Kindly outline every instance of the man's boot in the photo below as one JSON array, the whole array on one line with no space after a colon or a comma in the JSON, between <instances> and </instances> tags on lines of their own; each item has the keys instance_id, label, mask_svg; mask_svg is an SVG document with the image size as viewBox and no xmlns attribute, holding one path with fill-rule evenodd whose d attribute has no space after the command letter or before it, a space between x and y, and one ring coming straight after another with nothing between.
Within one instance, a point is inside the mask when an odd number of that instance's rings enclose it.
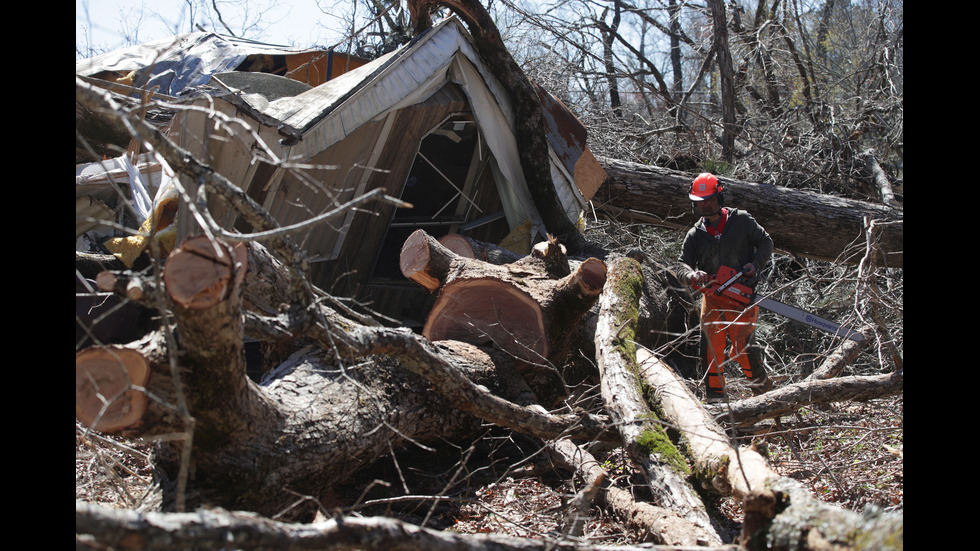
<instances>
[{"instance_id":1,"label":"man's boot","mask_svg":"<svg viewBox=\"0 0 980 551\"><path fill-rule=\"evenodd\" d=\"M710 404L725 403L725 394L724 390L718 390L710 388L706 388L705 397L705 403Z\"/></svg>"},{"instance_id":2,"label":"man's boot","mask_svg":"<svg viewBox=\"0 0 980 551\"><path fill-rule=\"evenodd\" d=\"M750 346L747 351L749 363L752 369L752 377L748 385L754 396L764 394L773 388L773 384L767 373L761 349L754 346Z\"/></svg>"}]
</instances>

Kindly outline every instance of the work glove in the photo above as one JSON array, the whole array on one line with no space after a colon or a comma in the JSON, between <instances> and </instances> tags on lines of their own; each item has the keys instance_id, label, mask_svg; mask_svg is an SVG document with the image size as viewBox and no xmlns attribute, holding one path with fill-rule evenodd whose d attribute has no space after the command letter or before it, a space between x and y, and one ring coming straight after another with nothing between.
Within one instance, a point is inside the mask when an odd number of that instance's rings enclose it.
<instances>
[{"instance_id":1,"label":"work glove","mask_svg":"<svg viewBox=\"0 0 980 551\"><path fill-rule=\"evenodd\" d=\"M711 280L711 276L705 272L700 270L695 270L688 273L688 285L699 284L705 284Z\"/></svg>"}]
</instances>

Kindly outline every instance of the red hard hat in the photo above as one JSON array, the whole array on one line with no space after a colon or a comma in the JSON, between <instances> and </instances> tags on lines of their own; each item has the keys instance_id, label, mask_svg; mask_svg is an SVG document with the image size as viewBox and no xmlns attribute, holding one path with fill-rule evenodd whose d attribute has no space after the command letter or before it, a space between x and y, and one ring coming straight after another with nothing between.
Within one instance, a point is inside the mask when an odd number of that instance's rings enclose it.
<instances>
[{"instance_id":1,"label":"red hard hat","mask_svg":"<svg viewBox=\"0 0 980 551\"><path fill-rule=\"evenodd\" d=\"M690 201L702 201L711 197L723 191L723 187L712 173L700 173L693 182L689 195Z\"/></svg>"}]
</instances>

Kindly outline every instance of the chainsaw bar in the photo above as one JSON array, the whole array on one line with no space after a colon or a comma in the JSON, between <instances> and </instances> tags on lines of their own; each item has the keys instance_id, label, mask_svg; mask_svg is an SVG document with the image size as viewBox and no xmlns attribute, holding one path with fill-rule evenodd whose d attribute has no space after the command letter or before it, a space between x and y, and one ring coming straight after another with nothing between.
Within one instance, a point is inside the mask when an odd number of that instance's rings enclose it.
<instances>
[{"instance_id":1,"label":"chainsaw bar","mask_svg":"<svg viewBox=\"0 0 980 551\"><path fill-rule=\"evenodd\" d=\"M861 333L855 330L811 313L785 304L767 297L756 295L753 304L788 318L832 334L841 336L859 343L864 342L865 338Z\"/></svg>"}]
</instances>

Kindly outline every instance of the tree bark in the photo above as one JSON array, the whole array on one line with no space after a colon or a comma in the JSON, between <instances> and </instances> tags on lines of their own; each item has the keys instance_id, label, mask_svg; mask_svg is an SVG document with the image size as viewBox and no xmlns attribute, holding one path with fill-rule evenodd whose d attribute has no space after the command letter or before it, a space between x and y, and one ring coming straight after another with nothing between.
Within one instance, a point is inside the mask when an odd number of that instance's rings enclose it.
<instances>
[{"instance_id":1,"label":"tree bark","mask_svg":"<svg viewBox=\"0 0 980 551\"><path fill-rule=\"evenodd\" d=\"M720 78L722 113L722 157L729 162L733 161L734 151L734 143L737 136L733 63L728 43L727 17L724 3L720 0L707 0L712 17L713 39L712 47L716 55Z\"/></svg>"},{"instance_id":2,"label":"tree bark","mask_svg":"<svg viewBox=\"0 0 980 551\"><path fill-rule=\"evenodd\" d=\"M856 376L809 380L799 383L784 386L762 395L741 400L732 404L730 411L726 411L723 420L732 422L739 427L749 426L762 420L792 414L807 404L855 401L861 401L897 395L903 393L903 371L893 373L869 376Z\"/></svg>"},{"instance_id":3,"label":"tree bark","mask_svg":"<svg viewBox=\"0 0 980 551\"><path fill-rule=\"evenodd\" d=\"M768 230L778 250L812 259L857 264L865 254L866 219L875 219L880 235L875 235L877 248L870 259L880 266L903 268L903 211L892 207L792 189L719 178L726 188L726 200L733 206L747 210ZM671 170L610 159L600 159L608 177L593 199L596 209L617 220L631 219L677 229L688 229L695 221L688 194L692 179L691 175Z\"/></svg>"},{"instance_id":4,"label":"tree bark","mask_svg":"<svg viewBox=\"0 0 980 551\"><path fill-rule=\"evenodd\" d=\"M285 511L296 498L288 490L313 496L402 445L455 439L479 429L481 419L548 439L564 434L582 438L603 438L604 422L591 416L540 414L497 397L496 364L513 360L504 354L495 357L464 343L449 341L434 345L408 331L360 326L323 307L297 321L287 308L274 317L249 312L242 322L242 284L248 282L242 250L193 240L174 251L164 268L170 299L187 307L173 305L179 354L170 347L162 330L122 350L110 352L109 358L130 357L149 366L150 374L144 385L136 375L119 374L118 362L87 361L99 348L82 352L76 364L76 383L90 398L76 397L77 405L89 404L86 419L109 419L89 382L106 380L93 366L115 375L113 387L102 386L102 395L121 397L108 403L134 413L108 426L134 437L185 433L184 446L191 446L196 494L192 501L272 515ZM241 345L246 327L249 333L273 340L303 338L316 345L298 350L261 387L247 379ZM177 442L160 455L163 468L175 478L182 449ZM152 399L141 415L131 405L133 392ZM280 298L274 295L250 303L276 304ZM146 299L155 300L156 291L148 285ZM193 275L192 285L179 280ZM267 295L270 286L258 286ZM264 255L252 254L253 262Z\"/></svg>"},{"instance_id":5,"label":"tree bark","mask_svg":"<svg viewBox=\"0 0 980 551\"><path fill-rule=\"evenodd\" d=\"M646 540L658 544L676 546L719 546L717 534L710 532L706 533L703 527L692 521L681 511L636 500L632 493L610 483L608 475L597 460L587 451L570 440L564 438L548 444L549 455L556 464L581 478L585 487L599 486L596 496L597 500L611 512L624 520L627 525Z\"/></svg>"},{"instance_id":6,"label":"tree bark","mask_svg":"<svg viewBox=\"0 0 980 551\"><path fill-rule=\"evenodd\" d=\"M492 534L469 535L424 528L397 520L381 517L338 517L312 524L296 524L265 519L252 514L215 509L198 511L194 513L139 513L76 501L76 549L97 548L163 550L200 548L205 549L230 548L245 551L275 549L284 551L317 549L326 551L355 549L371 551L572 551L582 547L575 542L556 542L549 539L528 539ZM659 549L681 551L695 547L605 546L589 546L597 551L647 551ZM698 551L735 551L731 546L719 547L697 547Z\"/></svg>"},{"instance_id":7,"label":"tree bark","mask_svg":"<svg viewBox=\"0 0 980 551\"><path fill-rule=\"evenodd\" d=\"M573 273L560 244L554 242L536 248L533 254L512 264L498 265L461 257L443 246L420 229L411 235L403 246L400 259L403 274L431 291L440 289L421 334L431 340L453 339L480 345L491 343L531 364L543 364L567 353L569 337L598 297L606 278L605 263L593 258L580 263Z\"/></svg>"},{"instance_id":8,"label":"tree bark","mask_svg":"<svg viewBox=\"0 0 980 551\"><path fill-rule=\"evenodd\" d=\"M643 274L639 263L631 258L621 257L612 261L608 280L599 300L599 314L595 332L597 366L599 370L603 400L630 456L640 467L646 478L656 504L677 513L698 528L697 539L711 545L720 544L722 540L708 514L704 503L685 479L686 461L670 440L661 424L646 402L638 372L635 341L643 281Z\"/></svg>"},{"instance_id":9,"label":"tree bark","mask_svg":"<svg viewBox=\"0 0 980 551\"><path fill-rule=\"evenodd\" d=\"M680 432L694 461L697 475L704 485L724 495L732 495L742 501L745 514L740 542L749 551L768 549L855 549L863 540L875 543L863 548L894 548L903 538L903 515L869 512L861 515L818 500L792 479L778 475L752 447L731 447L723 430L700 405L684 384L656 357L641 349L639 354L642 376L651 386L668 422Z\"/></svg>"},{"instance_id":10,"label":"tree bark","mask_svg":"<svg viewBox=\"0 0 980 551\"><path fill-rule=\"evenodd\" d=\"M761 486L776 475L768 466L763 457L750 448L733 449L729 444L727 436L722 428L669 368L645 348L640 348L637 352L640 375L651 390L656 403L664 413L665 421L682 434L686 441L686 448L694 467L694 476L705 490L744 500L754 488Z\"/></svg>"},{"instance_id":11,"label":"tree bark","mask_svg":"<svg viewBox=\"0 0 980 551\"><path fill-rule=\"evenodd\" d=\"M150 373L150 365L142 354L123 347L107 346L80 350L76 355L76 417L85 425L102 432L115 432L132 426L140 422L148 407L147 395L137 389L145 385Z\"/></svg>"}]
</instances>

